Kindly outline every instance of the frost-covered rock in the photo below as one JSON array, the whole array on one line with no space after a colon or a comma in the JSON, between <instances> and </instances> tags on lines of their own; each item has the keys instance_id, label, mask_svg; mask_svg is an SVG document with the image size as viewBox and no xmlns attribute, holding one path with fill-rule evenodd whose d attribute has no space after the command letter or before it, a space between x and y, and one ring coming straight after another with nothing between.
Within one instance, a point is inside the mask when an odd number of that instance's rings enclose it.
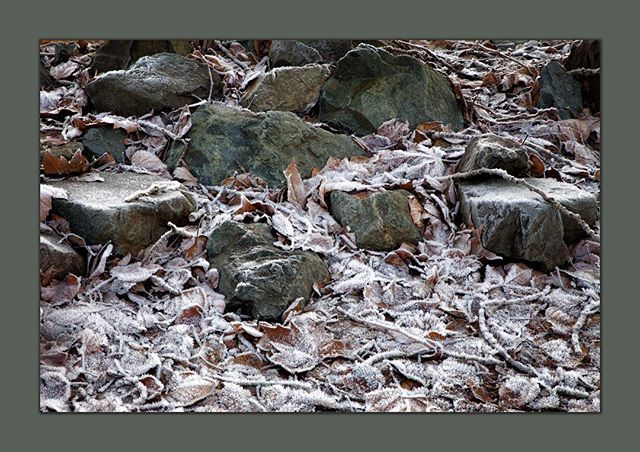
<instances>
[{"instance_id":1,"label":"frost-covered rock","mask_svg":"<svg viewBox=\"0 0 640 452\"><path fill-rule=\"evenodd\" d=\"M285 182L284 170L294 158L302 178L310 177L312 167L322 168L330 157L342 158L363 154L362 149L347 135L335 134L310 125L291 112L272 111L257 113L228 106L215 101L213 104L201 107L192 116L192 127L186 136L190 143L175 142L167 158L167 163L171 170L182 157L193 173L202 183L211 185L220 183L235 172L249 172L265 179L271 184L282 186Z\"/></svg>"},{"instance_id":2,"label":"frost-covered rock","mask_svg":"<svg viewBox=\"0 0 640 452\"><path fill-rule=\"evenodd\" d=\"M469 225L482 229L481 239L483 247L497 254L510 258L521 259L540 264L548 271L569 261L570 254L565 242L571 243L584 236L584 232L575 219L561 213L542 197L523 186L512 182L500 179L483 181L463 182L457 184L463 221ZM579 214L584 221L592 225L596 222L598 214L597 202L594 196L570 184L558 182L554 180L527 178L527 182L542 190L572 212Z\"/></svg>"},{"instance_id":3,"label":"frost-covered rock","mask_svg":"<svg viewBox=\"0 0 640 452\"><path fill-rule=\"evenodd\" d=\"M209 95L212 77L213 81L212 98L219 98L222 93L222 82L218 74L209 70L205 63L172 53L160 53L150 56L142 57L128 69L108 72L91 81L86 87L86 91L97 111L104 112L111 112L124 116L141 116L151 111L172 110L197 101L196 97L205 98Z\"/></svg>"},{"instance_id":4,"label":"frost-covered rock","mask_svg":"<svg viewBox=\"0 0 640 452\"><path fill-rule=\"evenodd\" d=\"M581 87L580 83L567 73L564 67L558 61L552 61L542 69L540 82L541 86L537 108L547 108L554 107L558 110L558 114L561 119L567 119L577 117L582 108L582 100Z\"/></svg>"},{"instance_id":5,"label":"frost-covered rock","mask_svg":"<svg viewBox=\"0 0 640 452\"><path fill-rule=\"evenodd\" d=\"M386 121L395 118L408 121L411 128L423 122L436 121L451 125L452 129L459 130L463 124L463 118L450 85L446 77L415 58L403 55L395 56L384 50L365 44L361 44L338 61L335 71L325 84L321 94L319 119L362 135L375 132L380 125Z\"/></svg>"},{"instance_id":6,"label":"frost-covered rock","mask_svg":"<svg viewBox=\"0 0 640 452\"><path fill-rule=\"evenodd\" d=\"M335 62L353 48L353 42L350 40L273 40L271 44L270 52L269 56L273 67L286 66L303 66L310 63Z\"/></svg>"},{"instance_id":7,"label":"frost-covered rock","mask_svg":"<svg viewBox=\"0 0 640 452\"><path fill-rule=\"evenodd\" d=\"M119 163L124 163L124 156L125 146L123 141L126 136L126 132L121 129L116 129L104 127L98 128L90 128L86 133L82 139L82 143L85 152L95 158L98 158L105 153L110 153Z\"/></svg>"},{"instance_id":8,"label":"frost-covered rock","mask_svg":"<svg viewBox=\"0 0 640 452\"><path fill-rule=\"evenodd\" d=\"M40 257L40 269L44 272L53 266L52 276L56 278L63 278L70 273L80 276L84 275L84 261L80 254L65 242L60 242L61 238L50 228L42 224L40 226L40 245L39 249Z\"/></svg>"},{"instance_id":9,"label":"frost-covered rock","mask_svg":"<svg viewBox=\"0 0 640 452\"><path fill-rule=\"evenodd\" d=\"M330 75L330 70L328 65L311 64L303 67L286 67L276 68L261 76L249 86L242 100L242 105L254 111L267 111L272 110L304 113L314 106L319 97L321 88Z\"/></svg>"},{"instance_id":10,"label":"frost-covered rock","mask_svg":"<svg viewBox=\"0 0 640 452\"><path fill-rule=\"evenodd\" d=\"M482 168L487 168L502 169L515 176L523 174L529 168L528 157L525 148L515 141L507 139L491 134L486 134L471 140L466 147L465 152L459 162L457 168L457 172L465 172Z\"/></svg>"},{"instance_id":11,"label":"frost-covered rock","mask_svg":"<svg viewBox=\"0 0 640 452\"><path fill-rule=\"evenodd\" d=\"M219 272L219 281L218 290L227 298L227 307L231 309L242 308L256 318L270 320L279 320L285 309L298 298L308 299L312 292L314 283L328 277L328 270L323 261L314 253L306 251L285 251L274 246L273 242L277 239L272 235L269 225L263 223L249 224L227 221L216 227L209 237L207 248L208 259Z\"/></svg>"},{"instance_id":12,"label":"frost-covered rock","mask_svg":"<svg viewBox=\"0 0 640 452\"><path fill-rule=\"evenodd\" d=\"M186 40L107 40L96 52L93 61L91 69L100 73L114 70L125 69L143 56L153 55L159 53L174 53L185 56L191 53L191 44Z\"/></svg>"},{"instance_id":13,"label":"frost-covered rock","mask_svg":"<svg viewBox=\"0 0 640 452\"><path fill-rule=\"evenodd\" d=\"M421 240L421 234L418 228L413 224L409 207L408 192L404 190L394 190L375 193L367 192L352 194L339 191L332 191L330 195L331 207L331 213L342 226L349 226L356 236L356 242L359 247L375 250L389 251L397 248L404 242L415 243Z\"/></svg>"},{"instance_id":14,"label":"frost-covered rock","mask_svg":"<svg viewBox=\"0 0 640 452\"><path fill-rule=\"evenodd\" d=\"M155 176L132 173L100 173L105 182L84 182L68 180L49 182L54 187L64 189L68 195L68 199L53 198L53 212L65 218L69 223L71 231L82 237L90 244L103 244L111 241L117 254L135 254L158 239L168 228L169 221L177 225L184 225L188 220L189 214L196 209L195 201L189 192L179 190L179 184ZM158 188L154 194L148 189L155 184ZM144 190L151 192L145 195Z\"/></svg>"}]
</instances>

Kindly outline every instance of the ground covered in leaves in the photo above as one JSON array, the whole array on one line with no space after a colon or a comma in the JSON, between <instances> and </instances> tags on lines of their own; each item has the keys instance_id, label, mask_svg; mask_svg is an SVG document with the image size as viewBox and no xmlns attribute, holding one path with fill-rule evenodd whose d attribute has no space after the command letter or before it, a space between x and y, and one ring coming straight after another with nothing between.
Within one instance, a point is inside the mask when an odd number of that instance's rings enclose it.
<instances>
[{"instance_id":1,"label":"ground covered in leaves","mask_svg":"<svg viewBox=\"0 0 640 452\"><path fill-rule=\"evenodd\" d=\"M468 126L457 133L438 123L424 123L412 129L403 121L389 120L374 134L352 138L367 151L366 157L330 161L303 181L294 163L287 168L287 188L273 189L254 176L240 173L219 186L204 186L181 165L171 174L161 159L173 141L182 139L189 129L191 112L208 99L194 99L194 104L172 112L126 118L106 113L88 113L84 87L92 77L89 66L98 41L80 42L69 58L57 60L55 42L42 43L41 53L58 87L41 92L41 144L60 145L81 136L93 126L106 124L126 131L126 165L106 156L89 163L80 153L63 162L45 153L41 181L59 175L94 181L103 172L132 171L157 174L183 182L199 203L188 227L173 227L159 241L136 256L114 257L111 246L85 246L82 238L70 232L64 219L49 213L50 199L43 190L40 219L63 235L64 240L86 253L87 271L84 277L69 275L60 281L43 269L40 311L41 410L48 411L344 412L417 411L476 412L531 411L600 411L600 292L599 241L593 236L572 246L573 263L546 274L521 262L508 262L480 247L478 232L460 223L455 189L450 178L468 140L487 131L525 143L535 174L571 183L599 196L599 118L585 109L579 118L560 120L555 109L534 107L539 70L551 60L561 60L568 54L571 41L499 43L472 41L388 41L377 43L390 52L416 57L445 74L452 82ZM246 222L267 221L279 235L278 247L316 251L328 265L331 279L316 286L312 300L292 304L279 324L255 320L239 313L225 311L225 298L216 292L218 273L204 257L208 233L227 219ZM386 253L357 249L354 237L330 216L326 203L331 190L375 190L392 188L409 190L412 220L426 229L421 243ZM269 41L256 41L253 55L238 44L196 41L193 54L223 78L225 103L238 106L246 80L267 69L267 60L260 53ZM322 128L312 112L303 119Z\"/></svg>"}]
</instances>

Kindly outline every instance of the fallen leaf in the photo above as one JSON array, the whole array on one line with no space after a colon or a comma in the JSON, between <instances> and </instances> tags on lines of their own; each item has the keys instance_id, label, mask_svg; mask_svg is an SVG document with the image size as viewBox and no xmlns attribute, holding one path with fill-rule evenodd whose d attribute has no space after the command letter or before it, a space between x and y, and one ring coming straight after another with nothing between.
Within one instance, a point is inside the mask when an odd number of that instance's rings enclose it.
<instances>
[{"instance_id":1,"label":"fallen leaf","mask_svg":"<svg viewBox=\"0 0 640 452\"><path fill-rule=\"evenodd\" d=\"M49 287L45 287L41 289L41 300L52 303L60 303L72 300L79 291L81 284L81 278L72 274L68 274L65 279L55 286Z\"/></svg>"},{"instance_id":2,"label":"fallen leaf","mask_svg":"<svg viewBox=\"0 0 640 452\"><path fill-rule=\"evenodd\" d=\"M82 154L82 152L78 150L69 161L62 156L57 156L49 151L45 151L43 161L43 171L46 176L64 176L74 174L78 174L86 172L90 170L90 165L86 158Z\"/></svg>"},{"instance_id":3,"label":"fallen leaf","mask_svg":"<svg viewBox=\"0 0 640 452\"><path fill-rule=\"evenodd\" d=\"M295 159L292 159L290 163L284 171L287 182L287 200L301 209L305 209L307 200L305 187L298 170Z\"/></svg>"},{"instance_id":4,"label":"fallen leaf","mask_svg":"<svg viewBox=\"0 0 640 452\"><path fill-rule=\"evenodd\" d=\"M60 188L45 184L41 184L40 187L40 222L43 222L47 217L52 207L52 198L67 199L68 195L66 191Z\"/></svg>"},{"instance_id":5,"label":"fallen leaf","mask_svg":"<svg viewBox=\"0 0 640 452\"><path fill-rule=\"evenodd\" d=\"M541 158L535 154L531 154L529 157L530 167L530 172L536 176L543 176L545 172L545 166Z\"/></svg>"},{"instance_id":6,"label":"fallen leaf","mask_svg":"<svg viewBox=\"0 0 640 452\"><path fill-rule=\"evenodd\" d=\"M166 164L160 160L161 159L154 154L147 151L142 150L136 152L131 159L131 163L135 166L143 168L155 173L166 176L170 175Z\"/></svg>"}]
</instances>

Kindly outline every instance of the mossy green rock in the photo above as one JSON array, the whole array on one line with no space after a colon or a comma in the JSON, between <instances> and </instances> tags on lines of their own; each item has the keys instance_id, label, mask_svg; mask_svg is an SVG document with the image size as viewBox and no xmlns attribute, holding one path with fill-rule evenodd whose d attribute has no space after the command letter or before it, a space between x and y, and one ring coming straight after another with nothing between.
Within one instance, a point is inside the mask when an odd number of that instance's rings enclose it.
<instances>
[{"instance_id":1,"label":"mossy green rock","mask_svg":"<svg viewBox=\"0 0 640 452\"><path fill-rule=\"evenodd\" d=\"M315 282L327 278L329 274L326 265L316 254L308 251L285 251L274 246L275 239L268 224L245 224L232 221L226 221L215 228L209 237L207 245L207 254L212 266L218 269L220 279L218 291L225 295L228 308L234 310L240 308L255 318L278 321L288 306L300 297L306 300L311 296Z\"/></svg>"},{"instance_id":2,"label":"mossy green rock","mask_svg":"<svg viewBox=\"0 0 640 452\"><path fill-rule=\"evenodd\" d=\"M537 108L547 108L554 107L558 110L558 114L561 119L568 119L577 117L582 108L582 101L581 84L571 76L567 72L563 66L557 61L552 61L542 68L540 82L541 86Z\"/></svg>"},{"instance_id":3,"label":"mossy green rock","mask_svg":"<svg viewBox=\"0 0 640 452\"><path fill-rule=\"evenodd\" d=\"M529 167L528 155L524 147L515 141L507 139L491 134L486 134L471 140L466 147L465 152L459 162L457 168L457 172L465 172L483 168L494 169L502 169L515 176L519 176L526 172Z\"/></svg>"},{"instance_id":4,"label":"mossy green rock","mask_svg":"<svg viewBox=\"0 0 640 452\"><path fill-rule=\"evenodd\" d=\"M396 249L404 242L413 243L419 242L422 236L419 230L413 223L411 217L408 198L410 193L404 190L393 190L384 192L370 193L366 192L353 195L339 191L332 191L330 195L331 213L342 226L349 226L356 236L356 244L363 248L380 251L388 251Z\"/></svg>"},{"instance_id":5,"label":"mossy green rock","mask_svg":"<svg viewBox=\"0 0 640 452\"><path fill-rule=\"evenodd\" d=\"M310 63L335 62L353 48L353 41L349 40L273 40L271 44L269 57L273 67L286 66L303 66Z\"/></svg>"},{"instance_id":6,"label":"mossy green rock","mask_svg":"<svg viewBox=\"0 0 640 452\"><path fill-rule=\"evenodd\" d=\"M182 157L194 174L203 184L215 185L237 172L249 172L266 180L273 185L282 185L286 182L283 171L294 158L302 178L309 177L314 166L322 169L329 157L343 158L363 154L362 149L347 135L335 134L312 126L290 112L273 111L257 113L224 105L218 101L210 105L200 107L192 116L192 127L186 136L190 140L188 144L175 142L165 161L172 171Z\"/></svg>"},{"instance_id":7,"label":"mossy green rock","mask_svg":"<svg viewBox=\"0 0 640 452\"><path fill-rule=\"evenodd\" d=\"M142 57L152 55L159 53L174 53L185 56L191 53L191 44L186 40L107 40L96 52L93 61L91 69L100 73L114 70L125 69Z\"/></svg>"},{"instance_id":8,"label":"mossy green rock","mask_svg":"<svg viewBox=\"0 0 640 452\"><path fill-rule=\"evenodd\" d=\"M86 85L86 92L98 112L111 112L124 116L141 116L151 111L172 110L197 101L197 98L208 98L212 79L213 83L212 94L214 99L222 96L222 82L218 74L210 71L205 63L173 53L160 53L150 56L142 57L126 70L110 71L96 78Z\"/></svg>"},{"instance_id":9,"label":"mossy green rock","mask_svg":"<svg viewBox=\"0 0 640 452\"><path fill-rule=\"evenodd\" d=\"M171 222L179 226L187 224L190 213L197 208L195 200L187 191L172 188L128 202L127 198L136 193L147 189L153 184L165 184L169 181L156 176L133 173L99 173L105 182L84 182L68 180L48 182L54 187L64 189L68 195L67 199L53 199L52 211L65 218L69 223L71 231L80 236L90 245L112 242L115 254L124 255L128 253L135 255L141 250L154 242L168 230L167 222Z\"/></svg>"},{"instance_id":10,"label":"mossy green rock","mask_svg":"<svg viewBox=\"0 0 640 452\"><path fill-rule=\"evenodd\" d=\"M101 127L97 128L90 128L86 133L82 139L85 153L97 159L105 153L109 153L120 163L124 163L125 150L125 146L123 141L126 136L126 132L121 129L115 129L107 127Z\"/></svg>"},{"instance_id":11,"label":"mossy green rock","mask_svg":"<svg viewBox=\"0 0 640 452\"><path fill-rule=\"evenodd\" d=\"M54 278L62 279L69 273L79 276L84 276L84 261L81 255L65 242L49 227L41 223L40 226L39 252L40 262L40 269L42 272L51 271Z\"/></svg>"},{"instance_id":12,"label":"mossy green rock","mask_svg":"<svg viewBox=\"0 0 640 452\"><path fill-rule=\"evenodd\" d=\"M339 60L333 74L325 84L321 93L319 118L323 121L354 132L363 135L375 132L382 123L390 119L397 118L408 121L412 128L421 123L429 121L438 121L450 125L455 130L459 130L463 125L463 118L450 85L446 77L418 60L408 56L395 56L384 50L362 43Z\"/></svg>"}]
</instances>

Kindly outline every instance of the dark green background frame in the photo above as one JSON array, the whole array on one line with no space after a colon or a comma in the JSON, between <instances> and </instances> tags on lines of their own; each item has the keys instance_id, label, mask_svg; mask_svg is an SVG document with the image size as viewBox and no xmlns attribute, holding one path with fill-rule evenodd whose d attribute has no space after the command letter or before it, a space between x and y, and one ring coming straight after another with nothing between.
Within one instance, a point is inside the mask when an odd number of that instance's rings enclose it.
<instances>
[{"instance_id":1,"label":"dark green background frame","mask_svg":"<svg viewBox=\"0 0 640 452\"><path fill-rule=\"evenodd\" d=\"M2 221L1 312L2 438L6 450L75 450L98 451L222 449L245 450L346 450L400 450L412 447L429 450L439 448L486 450L599 450L632 447L633 425L637 425L638 359L636 331L638 315L636 233L638 214L637 190L632 189L638 173L637 122L638 58L635 33L638 14L627 2L595 1L568 2L539 0L527 2L482 0L442 2L435 5L402 0L350 2L346 0L198 2L184 0L143 2L107 0L96 4L86 1L24 2L4 8L0 30L2 47L2 136L1 145ZM603 397L601 414L434 415L380 414L350 415L134 415L42 415L38 408L38 156L38 39L43 38L563 38L603 38L603 209Z\"/></svg>"}]
</instances>

